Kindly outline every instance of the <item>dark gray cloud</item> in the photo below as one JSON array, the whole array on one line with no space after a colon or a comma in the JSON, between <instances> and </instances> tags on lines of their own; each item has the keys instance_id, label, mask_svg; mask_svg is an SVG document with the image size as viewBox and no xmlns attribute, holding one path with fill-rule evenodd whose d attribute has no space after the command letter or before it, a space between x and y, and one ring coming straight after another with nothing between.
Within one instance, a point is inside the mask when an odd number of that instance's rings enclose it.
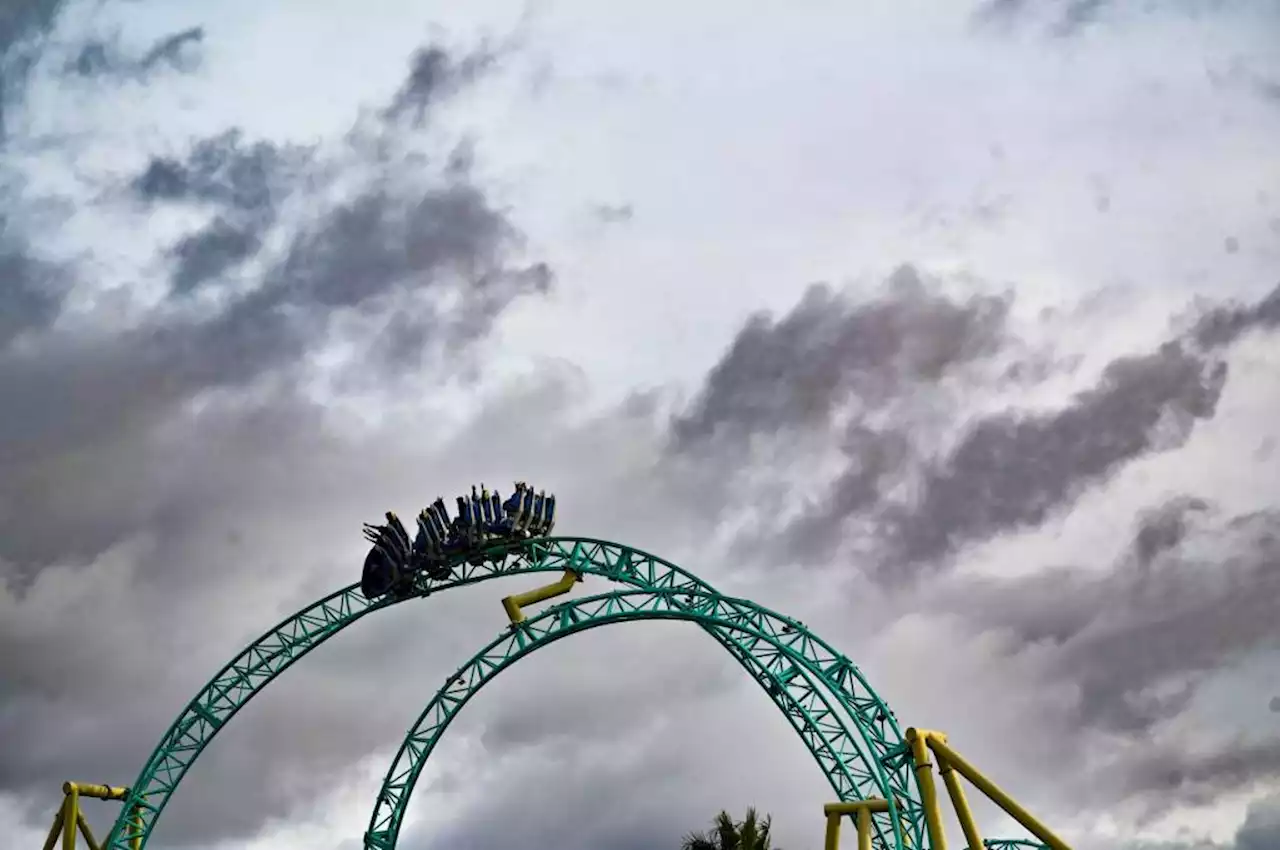
<instances>
[{"instance_id":1,"label":"dark gray cloud","mask_svg":"<svg viewBox=\"0 0 1280 850\"><path fill-rule=\"evenodd\" d=\"M940 388L962 368L982 363L1006 380L1035 380L1058 366L1023 346L1007 328L1008 300L986 297L958 303L930 293L915 273L903 269L887 284L885 296L858 305L817 286L782 320L757 315L748 322L710 374L694 403L671 422L672 442L676 454L710 451L740 459L746 440L804 429L830 430L842 413L837 438L847 465L823 496L786 527L765 532L781 536L764 551L754 536L745 548L812 561L828 561L850 535L869 536L878 541L872 569L885 580L913 576L922 566L936 566L963 545L1045 523L1135 459L1182 446L1198 422L1213 418L1229 374L1220 353L1248 329L1273 329L1280 289L1253 305L1218 305L1203 313L1186 338L1174 338L1148 354L1125 356L1107 365L1094 385L1051 413L1004 410L959 423L959 437L945 454L934 456L912 436L911 403L930 394L929 405L946 403Z\"/></svg>"},{"instance_id":2,"label":"dark gray cloud","mask_svg":"<svg viewBox=\"0 0 1280 850\"><path fill-rule=\"evenodd\" d=\"M149 70L161 64L168 64L176 68L184 69L190 66L189 50L203 42L205 32L203 27L193 27L162 38L155 42L142 58L140 65L142 70Z\"/></svg>"},{"instance_id":3,"label":"dark gray cloud","mask_svg":"<svg viewBox=\"0 0 1280 850\"><path fill-rule=\"evenodd\" d=\"M455 307L409 301L414 316L393 322L394 332L368 344L379 365L412 365L441 345L457 349L484 335L493 319L517 296L546 291L550 274L544 266L510 266L507 259L520 245L519 232L468 178L464 163L453 161L433 186L388 176L291 235L284 257L270 266L256 288L234 297L214 314L178 315L162 310L129 330L101 335L49 335L30 350L0 356L0 395L25 399L20 410L0 421L0 472L21 491L0 494L0 528L5 531L0 558L28 566L71 555L90 556L138 525L141 507L85 503L91 488L71 486L64 459L77 456L81 473L106 481L99 452L119 452L132 441L126 435L155 428L184 402L209 389L243 387L264 376L302 362L335 318L354 313L376 318L402 306L403 299L435 292L456 294ZM251 254L274 221L279 197L293 188L310 153L259 142L248 144L237 130L197 142L185 159L155 158L130 186L145 203L198 203L219 211L211 225L176 246L175 287L186 292ZM26 286L5 314L35 320L50 308ZM75 533L52 533L66 515L79 516ZM136 472L138 487L149 476Z\"/></svg>"},{"instance_id":4,"label":"dark gray cloud","mask_svg":"<svg viewBox=\"0 0 1280 850\"><path fill-rule=\"evenodd\" d=\"M64 5L63 0L15 0L0 5L0 144L6 137L6 116L14 101L21 98L21 88L30 67L38 53L38 39L52 24Z\"/></svg>"},{"instance_id":5,"label":"dark gray cloud","mask_svg":"<svg viewBox=\"0 0 1280 850\"><path fill-rule=\"evenodd\" d=\"M832 557L850 522L871 521L884 546L874 571L883 579L895 580L913 575L920 566L933 565L960 546L1010 531L1040 525L1123 465L1154 450L1171 448L1184 441L1195 421L1212 417L1226 379L1226 368L1172 343L1150 355L1120 359L1109 365L1096 386L1076 396L1066 407L1052 414L1031 415L1012 411L983 417L969 425L955 448L941 459L922 461L901 430L874 429L856 421L847 430L843 452L850 462L816 510L806 513L785 535L788 552L815 561ZM923 467L913 490L920 495L906 502L890 500L888 489L900 483L913 462Z\"/></svg>"},{"instance_id":6,"label":"dark gray cloud","mask_svg":"<svg viewBox=\"0 0 1280 850\"><path fill-rule=\"evenodd\" d=\"M1280 284L1254 305L1235 303L1216 306L1206 311L1196 322L1192 330L1192 337L1201 346L1207 349L1219 348L1229 345L1250 331L1263 330L1272 330L1280 326Z\"/></svg>"},{"instance_id":7,"label":"dark gray cloud","mask_svg":"<svg viewBox=\"0 0 1280 850\"><path fill-rule=\"evenodd\" d=\"M349 319L365 329L351 368L376 383L430 351L452 352L479 338L512 300L548 287L548 269L516 261L519 231L468 176L464 156L420 181L391 158L370 157L384 172L295 231L278 209L315 172L317 153L254 141L232 132L154 160L128 187L141 204L196 206L209 220L162 256L176 293L194 292L253 267L249 291L228 290L216 311L196 312L194 299L174 298L127 331L104 325L74 338L46 332L59 300L38 271L13 328L29 329L33 350L6 353L0 327L0 391L24 404L0 423L0 573L19 601L0 592L1 699L0 789L21 801L42 826L58 784L68 778L128 781L184 698L265 624L352 577L360 523L393 504L403 512L473 476L542 475L575 506L566 522L668 553L683 536L706 536L711 520L667 486L677 463L720 471L706 456L754 441L814 431L840 440L848 465L803 537L838 542L861 517L889 529L909 527L917 505L883 517L889 490L913 474L947 494L946 475L972 475L983 508L951 514L948 500L920 498L954 543L1039 520L1011 503L1020 492L1048 512L1114 468L1099 460L1089 480L998 480L981 468L1003 442L1061 463L1116 452L1101 435L1057 448L1057 417L994 417L979 447L932 460L902 402L943 393L969 371L1031 366L1007 326L1008 298L952 299L936 293L908 270L869 305L819 289L782 321L764 319L672 427L672 453L664 457L640 415L563 429L569 389L493 404L455 439L445 439L428 414L393 422L367 437L338 434L327 412L296 392L313 348ZM556 845L673 845L719 806L753 799L740 774L776 787L781 770L768 747L776 730L701 749L683 744L734 725L742 707L730 700L696 717L674 716L676 699L719 683L700 667L680 666L653 688L627 664L628 681L597 706L598 678L570 663L564 677L494 694L477 738L497 779L482 777L486 800L457 807L445 843L484 846L510 840L508 822L492 818L494 802L510 794L525 834ZM436 674L501 627L495 589L486 596L382 615L357 627L281 679L216 741L168 810L156 847L252 837L267 824L305 819L318 803L300 788L334 787L358 761L392 746L439 682ZM1169 661L1158 622L1170 597L1207 630L1225 621L1197 597L1237 599L1211 582L1217 563L1190 556L1213 512L1189 499L1144 516L1119 580L1090 582L1068 571L1010 592L995 622L1061 647L1051 669L1079 687L1076 728L1137 735L1180 710L1202 670L1235 657L1264 630L1251 607L1217 647ZM1158 419L1178 421L1198 391L1211 396L1214 365L1204 350L1184 344L1176 352L1133 359L1070 404L1115 412L1121 422L1140 421L1168 395ZM376 129L386 137L426 122L466 62L424 50ZM1178 771L1181 798L1202 798L1235 774L1230 757L1206 765L1175 752L1136 771L1129 793L1141 795ZM637 715L703 731L651 741L656 757L638 764L596 751ZM1246 583L1255 576L1247 547L1222 573ZM1107 394L1136 383L1151 390L1126 408ZM967 617L999 593L956 593ZM1121 426L1113 440L1145 452L1151 445ZM1125 595L1153 595L1132 606L1141 623L1126 626ZM733 757L745 748L757 769L743 771ZM427 359L443 380L453 375L448 361ZM566 794L586 816L564 819ZM1127 673L1154 655L1154 672ZM598 715L575 719L589 697Z\"/></svg>"},{"instance_id":8,"label":"dark gray cloud","mask_svg":"<svg viewBox=\"0 0 1280 850\"><path fill-rule=\"evenodd\" d=\"M811 287L793 310L778 321L763 313L752 317L711 371L694 404L671 423L675 450L689 451L713 441L738 441L759 435L770 436L784 429L827 424L838 406L854 401L865 409L875 409L914 386L939 381L950 368L997 352L1004 341L1008 299L978 296L960 304L933 293L913 268L904 265L888 279L883 297L861 304L839 295L823 284Z\"/></svg>"},{"instance_id":9,"label":"dark gray cloud","mask_svg":"<svg viewBox=\"0 0 1280 850\"><path fill-rule=\"evenodd\" d=\"M1126 766L1127 780L1131 790L1152 797L1151 810L1157 813L1182 805L1208 805L1220 798L1224 792L1251 789L1259 780L1271 779L1280 774L1280 739L1260 742L1243 742L1203 754L1190 755L1184 751L1171 748L1149 747L1144 753L1133 756ZM1266 823L1251 811L1252 824L1247 821L1239 833L1251 843L1263 834L1274 835L1280 823Z\"/></svg>"},{"instance_id":10,"label":"dark gray cloud","mask_svg":"<svg viewBox=\"0 0 1280 850\"><path fill-rule=\"evenodd\" d=\"M1163 722L1184 714L1208 677L1280 641L1276 602L1280 597L1280 513L1273 511L1225 517L1201 500L1181 496L1138 518L1131 552L1112 568L1061 568L1024 579L952 579L932 602L962 615L978 628L1004 634L1010 654L1037 656L1046 681L1069 685L1074 699L1058 714L1063 740L1084 751L1093 735L1141 743L1102 776L1090 780L1144 804L1153 815L1179 804L1204 803L1280 772L1280 740L1245 741L1207 754L1149 742L1149 735Z\"/></svg>"},{"instance_id":11,"label":"dark gray cloud","mask_svg":"<svg viewBox=\"0 0 1280 850\"><path fill-rule=\"evenodd\" d=\"M1098 20L1110 4L1110 0L1069 0L1048 4L1035 0L987 0L977 7L974 14L975 19L980 25L1007 27L1022 23L1028 18L1038 18L1048 24L1048 32L1058 36L1069 36L1077 34Z\"/></svg>"},{"instance_id":12,"label":"dark gray cloud","mask_svg":"<svg viewBox=\"0 0 1280 850\"><path fill-rule=\"evenodd\" d=\"M1272 795L1254 801L1248 805L1245 819L1238 828L1233 839L1226 844L1204 840L1189 843L1184 841L1127 843L1119 850L1272 850L1280 845L1280 796Z\"/></svg>"},{"instance_id":13,"label":"dark gray cloud","mask_svg":"<svg viewBox=\"0 0 1280 850\"><path fill-rule=\"evenodd\" d=\"M7 56L10 49L20 42L44 31L51 25L64 5L63 0L15 0L0 7L0 56Z\"/></svg>"},{"instance_id":14,"label":"dark gray cloud","mask_svg":"<svg viewBox=\"0 0 1280 850\"><path fill-rule=\"evenodd\" d=\"M592 213L597 220L607 224L623 223L631 221L634 216L634 210L631 204L597 204L592 209Z\"/></svg>"},{"instance_id":15,"label":"dark gray cloud","mask_svg":"<svg viewBox=\"0 0 1280 850\"><path fill-rule=\"evenodd\" d=\"M1167 342L1151 354L1117 359L1104 370L1097 384L1051 415L1032 416L1011 412L978 420L947 458L931 467L921 487L922 497L909 507L892 506L884 516L892 545L891 565L934 560L963 542L985 539L1005 531L1039 525L1073 501L1083 489L1098 484L1127 463L1155 451L1167 451L1183 444L1197 422L1213 418L1228 377L1227 364L1216 355L1250 329L1271 330L1280 324L1280 291L1278 287L1254 305L1217 305L1204 314L1186 339ZM1143 546L1158 546L1160 535L1177 534L1176 521L1167 517L1163 528L1148 527ZM865 476L862 463L845 476L855 484Z\"/></svg>"},{"instance_id":16,"label":"dark gray cloud","mask_svg":"<svg viewBox=\"0 0 1280 850\"><path fill-rule=\"evenodd\" d=\"M62 290L57 277L36 262L31 234L15 234L2 268L19 286L0 288L0 343L26 331L26 346L0 346L0 398L7 400L0 422L0 644L5 687L0 696L0 790L28 809L33 823L44 821L50 792L71 775L127 782L182 702L242 644L280 612L347 580L361 546L356 532L369 504L379 504L409 455L334 434L329 416L300 392L310 359L342 322L373 328L368 338L357 338L347 370L358 373L429 364L447 375L452 366L437 355L461 351L484 336L495 317L519 296L547 291L551 272L541 264L519 262L521 232L470 178L462 156L434 167L376 158L374 176L341 202L322 206L302 225L280 220L280 204L320 170L340 170L342 163L319 163L313 151L254 141L235 130L197 141L180 156L156 156L127 186L127 202L151 209L177 204L207 212L210 222L169 248L173 288L181 293L212 285L250 257L261 267L209 306L174 297L119 328L109 313L92 329L51 330ZM341 656L245 713L239 738L209 751L210 772L195 774L167 815L161 841L177 845L252 835L274 817L300 812L311 798L294 792L303 778L337 775L375 748L391 745L435 687L413 679L394 697L378 673L358 683ZM399 652L410 665L421 651L390 626L368 632L383 656ZM75 607L94 597L117 600L115 618L58 614L59 596ZM351 552L314 544L316 524L351 524ZM401 96L402 109L430 107L416 64ZM292 518L282 508L306 492L335 494ZM387 714L376 718L355 703L380 690L388 695ZM94 257L57 271L72 279L93 274ZM275 745L298 750L298 759L267 756ZM98 652L110 644L136 647L109 659ZM268 236L284 246L279 256L261 253ZM156 46L155 63L186 41ZM89 703L96 706L92 724L76 724ZM368 717L368 726L346 729L356 712ZM356 168L372 164L351 148ZM222 803L197 805L202 791ZM65 579L70 595L49 590ZM78 730L59 738L56 726Z\"/></svg>"},{"instance_id":17,"label":"dark gray cloud","mask_svg":"<svg viewBox=\"0 0 1280 850\"><path fill-rule=\"evenodd\" d=\"M68 65L68 71L83 77L113 76L140 79L163 67L188 73L198 67L201 57L200 48L206 35L203 27L194 27L160 38L140 54L133 54L122 47L120 37L90 41L82 46L74 59Z\"/></svg>"},{"instance_id":18,"label":"dark gray cloud","mask_svg":"<svg viewBox=\"0 0 1280 850\"><path fill-rule=\"evenodd\" d=\"M143 171L130 182L131 191L144 203L153 206L160 203L187 203L215 211L211 220L203 227L182 237L171 249L173 293L185 295L223 276L259 252L267 233L276 222L280 203L294 188L312 157L312 150L299 147L282 147L263 141L247 143L239 130L233 130L197 141L184 159L154 156Z\"/></svg>"},{"instance_id":19,"label":"dark gray cloud","mask_svg":"<svg viewBox=\"0 0 1280 850\"><path fill-rule=\"evenodd\" d=\"M246 144L242 130L232 129L211 138L198 140L184 160L167 157L153 157L144 171L131 182L131 189L145 202L180 201L211 204L243 212L260 213L273 207L278 198L287 165L305 159L307 149L297 148L280 149L276 145L262 141Z\"/></svg>"},{"instance_id":20,"label":"dark gray cloud","mask_svg":"<svg viewBox=\"0 0 1280 850\"><path fill-rule=\"evenodd\" d=\"M1182 444L1196 420L1212 418L1226 381L1226 363L1213 363L1172 342L1150 355L1120 359L1110 364L1095 387L1076 396L1063 410L1048 416L1033 416L1011 412L985 418L975 424L952 453L928 472L919 501L905 508L894 507L888 514L894 561L931 562L965 541L986 539L1007 530L1039 525L1075 498L1081 490L1104 479L1123 464L1158 448Z\"/></svg>"},{"instance_id":21,"label":"dark gray cloud","mask_svg":"<svg viewBox=\"0 0 1280 850\"><path fill-rule=\"evenodd\" d=\"M1280 795L1273 795L1250 804L1246 818L1235 836L1235 850L1266 850L1280 846Z\"/></svg>"},{"instance_id":22,"label":"dark gray cloud","mask_svg":"<svg viewBox=\"0 0 1280 850\"><path fill-rule=\"evenodd\" d=\"M493 66L500 54L486 47L460 57L441 48L432 46L421 49L412 57L410 73L382 113L384 118L394 121L409 117L414 124L420 125L432 107L440 100L451 95Z\"/></svg>"},{"instance_id":23,"label":"dark gray cloud","mask_svg":"<svg viewBox=\"0 0 1280 850\"><path fill-rule=\"evenodd\" d=\"M0 352L17 336L25 332L39 331L48 327L58 315L66 288L65 276L59 267L29 255L20 241L10 239L0 230L0 285L4 294L0 298ZM1 229L5 223L0 219Z\"/></svg>"},{"instance_id":24,"label":"dark gray cloud","mask_svg":"<svg viewBox=\"0 0 1280 850\"><path fill-rule=\"evenodd\" d=\"M192 292L208 282L218 279L258 252L263 246L262 238L256 226L246 223L237 223L223 216L218 216L205 228L181 238L172 248L172 257L175 265L172 275L172 287L174 294L180 295Z\"/></svg>"},{"instance_id":25,"label":"dark gray cloud","mask_svg":"<svg viewBox=\"0 0 1280 850\"><path fill-rule=\"evenodd\" d=\"M979 27L1006 31L1017 28L1034 27L1053 37L1079 37L1095 27L1114 22L1115 17L1137 11L1152 17L1164 15L1194 19L1211 15L1226 15L1236 13L1259 14L1264 17L1274 17L1274 5L1255 0L1149 0L1140 7L1113 0L983 0L974 7L973 20Z\"/></svg>"},{"instance_id":26,"label":"dark gray cloud","mask_svg":"<svg viewBox=\"0 0 1280 850\"><path fill-rule=\"evenodd\" d=\"M1193 497L1179 497L1153 510L1145 512L1139 517L1138 527L1132 547L1133 553L1139 564L1147 566L1158 556L1177 547L1185 540L1195 516L1207 512L1211 506L1203 500Z\"/></svg>"}]
</instances>

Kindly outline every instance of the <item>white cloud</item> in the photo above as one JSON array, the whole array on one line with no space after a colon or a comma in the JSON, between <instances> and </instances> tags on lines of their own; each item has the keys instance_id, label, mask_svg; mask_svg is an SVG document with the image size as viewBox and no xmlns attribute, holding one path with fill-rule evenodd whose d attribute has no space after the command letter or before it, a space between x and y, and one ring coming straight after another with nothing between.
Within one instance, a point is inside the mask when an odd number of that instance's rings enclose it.
<instances>
[{"instance_id":1,"label":"white cloud","mask_svg":"<svg viewBox=\"0 0 1280 850\"><path fill-rule=\"evenodd\" d=\"M857 660L903 721L946 728L961 751L1085 840L1135 829L1126 812L1080 813L1069 782L1039 768L1060 750L1033 730L1064 726L1072 684L1045 684L1040 652L1010 656L999 635L859 580L840 562L821 570L736 564L680 477L663 466L662 410L695 390L752 312L790 310L810 282L823 278L871 294L901 261L944 273L952 292L1015 290L1015 329L1029 345L1081 360L1028 393L986 385L947 398L939 433L1011 404L1051 410L1090 385L1114 357L1153 350L1190 296L1255 298L1273 286L1280 253L1280 109L1242 81L1276 72L1273 20L1236 7L1193 20L1168 11L1104 22L1069 40L974 30L969 3L819 3L743 14L733 3L653 4L601 9L583 2L457 4L256 4L226 0L216 18L161 3L71 4L51 38L66 51L116 30L134 47L195 24L208 29L198 70L140 83L66 79L56 52L35 70L24 103L8 110L5 173L25 178L24 220L45 255L84 260L80 320L105 326L103 299L126 291L140 312L164 300L169 280L157 253L195 221L128 211L118 188L155 154L182 155L192 140L240 127L248 138L321 146L324 180L282 212L286 234L360 188L374 169L342 137L403 81L408 57L441 24L451 45L489 33L515 44L494 75L432 114L431 132L413 138L434 165L462 134L475 135L477 179L558 275L551 296L514 303L470 358L474 381L447 363L388 392L375 382L352 391L335 363L360 347L316 352L317 397L339 421L254 434L242 459L228 454L241 435L232 400L210 400L198 428L224 450L188 446L189 417L125 446L166 471L135 491L103 463L77 491L150 503L187 469L202 473L200 518L169 540L136 535L95 558L46 568L23 600L0 594L7 647L46 643L54 618L117 620L138 646L126 659L65 634L65 675L96 673L140 687L153 672L190 688L272 620L354 576L361 521L484 481L553 481L564 509L563 531L618 538L676 559L723 587L799 617ZM496 801L527 795L517 832L541 843L700 829L719 807L773 811L782 847L819 841L822 780L761 696L740 681L721 682L726 663L700 635L657 627L605 631L559 646L504 677L458 722L415 801L411 837L456 841L502 816ZM240 846L345 847L362 833L393 740L448 670L502 623L490 587L398 614L325 647L333 659L282 680L211 753L201 789L250 769L255 744L297 713L314 725L278 735L301 749L334 730L358 700L402 699L373 713L384 728L344 773L315 753L317 795ZM1023 575L1061 565L1105 573L1126 551L1138 513L1183 492L1214 502L1225 517L1277 504L1275 338L1258 336L1230 350L1231 376L1217 412L1175 452L1141 458L1042 525L982 542L963 554L960 574ZM744 461L751 496L775 488L789 504L820 490L836 452L824 436ZM1225 735L1274 718L1244 666L1221 670L1183 721L1193 732L1220 720ZM123 579L158 556L201 566L198 597L135 596ZM1176 812L1147 831L1156 840L1189 823L1226 842L1240 822L1251 790ZM484 731L510 723L526 700L541 708L532 745L511 755L487 751ZM627 729L557 711L620 701L652 719ZM24 814L0 795L0 828L26 841ZM618 414L625 398L657 388L657 412ZM176 824L205 802L187 786L168 815ZM632 218L605 225L591 218L599 204L630 206ZM187 654L169 675L144 663L178 646ZM67 216L41 232L40 204L54 196ZM376 671L381 656L408 655L413 675ZM601 805L583 813L554 806L589 792ZM1232 702L1247 691L1264 709L1244 711ZM177 707L150 705L144 727ZM41 764L66 762L53 741ZM258 388L261 404L286 388ZM318 691L333 705L305 704Z\"/></svg>"}]
</instances>

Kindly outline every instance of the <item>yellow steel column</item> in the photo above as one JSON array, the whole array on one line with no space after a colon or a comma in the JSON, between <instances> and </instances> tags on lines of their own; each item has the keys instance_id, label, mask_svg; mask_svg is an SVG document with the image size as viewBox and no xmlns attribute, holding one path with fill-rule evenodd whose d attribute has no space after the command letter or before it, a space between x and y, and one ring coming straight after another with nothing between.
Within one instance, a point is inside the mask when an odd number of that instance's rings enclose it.
<instances>
[{"instance_id":1,"label":"yellow steel column","mask_svg":"<svg viewBox=\"0 0 1280 850\"><path fill-rule=\"evenodd\" d=\"M824 812L826 819L825 850L838 850L840 822L844 815L857 815L859 850L870 850L871 812L889 812L888 800L878 798L868 798L868 799L844 802L830 803L824 805ZM866 835L865 841L863 835L865 829Z\"/></svg>"},{"instance_id":2,"label":"yellow steel column","mask_svg":"<svg viewBox=\"0 0 1280 850\"><path fill-rule=\"evenodd\" d=\"M129 792L128 788L95 784L79 783L64 783L64 793L68 786L74 786L79 796L107 800L123 800L127 798Z\"/></svg>"},{"instance_id":3,"label":"yellow steel column","mask_svg":"<svg viewBox=\"0 0 1280 850\"><path fill-rule=\"evenodd\" d=\"M133 806L132 823L134 833L131 842L131 846L132 850L141 850L142 842L143 828L142 809L140 805Z\"/></svg>"},{"instance_id":4,"label":"yellow steel column","mask_svg":"<svg viewBox=\"0 0 1280 850\"><path fill-rule=\"evenodd\" d=\"M100 846L97 841L84 816L82 811L77 813L77 823L90 850L101 850Z\"/></svg>"},{"instance_id":5,"label":"yellow steel column","mask_svg":"<svg viewBox=\"0 0 1280 850\"><path fill-rule=\"evenodd\" d=\"M946 838L941 825L938 799L932 773L928 747L926 743L930 733L925 730L918 730L913 727L906 730L906 738L910 746L925 814L926 823L932 850L946 850Z\"/></svg>"},{"instance_id":6,"label":"yellow steel column","mask_svg":"<svg viewBox=\"0 0 1280 850\"><path fill-rule=\"evenodd\" d=\"M65 810L63 822L63 841L62 846L63 850L75 850L79 811L78 803L79 795L78 789L75 783L66 782L64 786L64 802Z\"/></svg>"},{"instance_id":7,"label":"yellow steel column","mask_svg":"<svg viewBox=\"0 0 1280 850\"><path fill-rule=\"evenodd\" d=\"M838 850L839 837L842 815L828 813L826 816L826 825L824 845L825 850Z\"/></svg>"},{"instance_id":8,"label":"yellow steel column","mask_svg":"<svg viewBox=\"0 0 1280 850\"><path fill-rule=\"evenodd\" d=\"M939 772L943 779L962 829L969 850L984 850L984 845L969 806L963 789L952 766L935 750L938 760ZM937 739L931 736L928 742L931 747L936 745Z\"/></svg>"},{"instance_id":9,"label":"yellow steel column","mask_svg":"<svg viewBox=\"0 0 1280 850\"><path fill-rule=\"evenodd\" d=\"M857 823L858 845L858 850L872 850L872 845L871 841L872 835L872 823L871 812L869 808L864 807L859 810Z\"/></svg>"},{"instance_id":10,"label":"yellow steel column","mask_svg":"<svg viewBox=\"0 0 1280 850\"><path fill-rule=\"evenodd\" d=\"M64 821L66 816L66 796L60 805L56 814L53 825L47 837L43 850L53 850L61 833L62 835Z\"/></svg>"},{"instance_id":11,"label":"yellow steel column","mask_svg":"<svg viewBox=\"0 0 1280 850\"><path fill-rule=\"evenodd\" d=\"M936 740L931 742L931 746L940 758L952 766L974 785L1035 836L1054 850L1072 850L1067 844L1022 807L1007 794L946 744Z\"/></svg>"},{"instance_id":12,"label":"yellow steel column","mask_svg":"<svg viewBox=\"0 0 1280 850\"><path fill-rule=\"evenodd\" d=\"M575 583L582 580L574 571L567 569L557 582L522 593L506 597L501 600L503 606L512 624L517 624L523 621L525 617L522 611L522 607L552 598L569 592Z\"/></svg>"}]
</instances>

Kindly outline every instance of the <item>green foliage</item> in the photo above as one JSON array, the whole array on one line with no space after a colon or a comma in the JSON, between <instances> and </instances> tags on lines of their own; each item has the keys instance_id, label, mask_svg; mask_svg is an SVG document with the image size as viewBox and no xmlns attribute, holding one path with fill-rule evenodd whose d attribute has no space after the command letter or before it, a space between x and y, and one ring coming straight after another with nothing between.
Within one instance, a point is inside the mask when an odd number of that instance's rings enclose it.
<instances>
[{"instance_id":1,"label":"green foliage","mask_svg":"<svg viewBox=\"0 0 1280 850\"><path fill-rule=\"evenodd\" d=\"M771 839L771 817L767 814L762 818L758 817L755 807L747 808L743 821L735 822L727 811L722 811L713 819L712 828L704 832L692 832L684 837L681 850L781 850L772 846Z\"/></svg>"}]
</instances>

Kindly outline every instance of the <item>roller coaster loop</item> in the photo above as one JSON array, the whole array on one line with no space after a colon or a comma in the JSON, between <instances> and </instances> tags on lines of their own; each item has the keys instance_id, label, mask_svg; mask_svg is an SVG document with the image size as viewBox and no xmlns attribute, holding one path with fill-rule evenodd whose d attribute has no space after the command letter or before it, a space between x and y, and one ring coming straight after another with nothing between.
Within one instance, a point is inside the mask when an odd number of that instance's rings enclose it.
<instances>
[{"instance_id":1,"label":"roller coaster loop","mask_svg":"<svg viewBox=\"0 0 1280 850\"><path fill-rule=\"evenodd\" d=\"M590 538L536 538L495 544L457 559L444 571L419 571L393 593L370 600L354 584L324 598L278 624L244 650L205 685L171 724L129 789L112 789L124 805L104 843L90 850L142 850L172 794L201 753L238 710L283 671L336 633L376 610L457 587L525 573L562 572L560 582L502 600L510 622L506 630L448 680L408 734L377 799L364 846L388 850L394 846L413 784L441 733L468 698L502 669L547 643L604 624L642 619L671 619L692 622L711 635L744 667L783 713L819 765L840 802L866 800L874 835L866 845L884 849L943 847L936 821L936 795L930 794L928 818L917 780L918 759L886 704L873 691L858 668L798 622L741 599L727 597L680 567L631 547ZM589 574L630 589L566 602L526 618L521 608L562 594ZM76 822L75 795L69 795L62 823ZM1037 847L1042 845L989 841L989 848Z\"/></svg>"},{"instance_id":2,"label":"roller coaster loop","mask_svg":"<svg viewBox=\"0 0 1280 850\"><path fill-rule=\"evenodd\" d=\"M370 850L390 850L395 847L408 801L421 772L444 731L471 697L501 672L534 651L570 635L609 624L641 620L686 620L723 635L740 660L750 657L776 681L791 680L802 674L838 696L844 707L858 712L853 699L835 679L835 673L848 662L793 621L747 600L722 596L713 592L677 590L629 590L581 598L557 605L499 635L447 679L405 738L387 774L375 804L364 846ZM891 807L886 807L877 836L878 846L900 847L903 833L893 828ZM807 711L803 705L783 708L784 712ZM815 727L827 718L811 715Z\"/></svg>"},{"instance_id":3,"label":"roller coaster loop","mask_svg":"<svg viewBox=\"0 0 1280 850\"><path fill-rule=\"evenodd\" d=\"M169 727L129 790L129 797L102 846L107 850L142 850L167 801L198 756L235 713L273 679L315 647L365 615L390 605L491 579L526 573L571 571L579 576L593 575L638 589L654 591L715 592L711 587L682 568L640 550L605 541L583 538L542 538L486 548L483 560L458 561L449 577L439 581L419 572L407 594L369 601L354 584L324 598L280 623L244 650L205 685ZM831 676L846 696L850 717L833 710L815 686L784 660L779 660L776 683L724 636L714 631L715 638L748 667L796 728L826 774L839 800L882 795L897 802L899 823L914 847L924 847L922 819L908 752L892 713L870 688L856 666L823 644L822 654ZM815 641L793 624L790 639L808 645Z\"/></svg>"}]
</instances>

